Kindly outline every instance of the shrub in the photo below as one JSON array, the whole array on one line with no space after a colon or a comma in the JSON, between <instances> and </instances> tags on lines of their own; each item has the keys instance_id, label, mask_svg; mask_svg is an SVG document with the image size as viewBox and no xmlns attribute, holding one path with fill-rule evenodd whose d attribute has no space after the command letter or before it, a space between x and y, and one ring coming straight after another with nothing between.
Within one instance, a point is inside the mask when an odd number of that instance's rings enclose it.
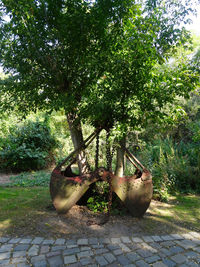
<instances>
[{"instance_id":1,"label":"shrub","mask_svg":"<svg viewBox=\"0 0 200 267\"><path fill-rule=\"evenodd\" d=\"M146 144L145 148L141 151L138 156L145 166L152 172L154 188L154 196L162 200L167 200L168 194L174 191L178 191L187 193L192 192L200 193L200 179L199 181L200 173L200 159L200 153L197 144L193 144L189 143L187 144L182 142L178 144L175 143L169 138L164 140L158 139L151 143Z\"/></svg>"},{"instance_id":2,"label":"shrub","mask_svg":"<svg viewBox=\"0 0 200 267\"><path fill-rule=\"evenodd\" d=\"M87 207L94 212L107 212L108 204L108 197L109 187L108 183L104 182L97 182L95 185L95 187L92 192L91 195L87 201Z\"/></svg>"},{"instance_id":3,"label":"shrub","mask_svg":"<svg viewBox=\"0 0 200 267\"><path fill-rule=\"evenodd\" d=\"M89 209L94 212L102 212L106 213L108 212L109 200L109 184L106 182L99 181L98 183L97 181L92 191L90 196L87 201L87 204L86 204ZM111 214L116 215L116 214L123 215L129 212L128 211L128 210L121 201L115 193L113 193L112 200L111 211L110 209Z\"/></svg>"},{"instance_id":4,"label":"shrub","mask_svg":"<svg viewBox=\"0 0 200 267\"><path fill-rule=\"evenodd\" d=\"M55 138L51 135L50 130L46 122L33 121L29 120L24 122L23 124L18 124L15 126L10 126L9 133L6 138L1 138L1 144L2 144L0 153L1 169L7 170L18 171L23 171L30 170L41 169L47 166L52 159L51 154L56 145Z\"/></svg>"}]
</instances>

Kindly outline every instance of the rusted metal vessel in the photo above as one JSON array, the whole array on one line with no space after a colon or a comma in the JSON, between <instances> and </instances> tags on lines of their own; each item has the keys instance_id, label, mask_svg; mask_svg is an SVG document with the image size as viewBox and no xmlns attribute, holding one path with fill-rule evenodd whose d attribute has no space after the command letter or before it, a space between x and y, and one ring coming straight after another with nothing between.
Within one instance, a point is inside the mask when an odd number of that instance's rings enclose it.
<instances>
[{"instance_id":1,"label":"rusted metal vessel","mask_svg":"<svg viewBox=\"0 0 200 267\"><path fill-rule=\"evenodd\" d=\"M50 186L50 192L53 204L56 209L58 213L66 213L71 207L77 203L80 198L84 195L89 188L90 185L100 179L99 175L98 174L98 170L82 176L77 176L73 174L69 174L66 178L60 169L55 168L52 173L51 177Z\"/></svg>"},{"instance_id":2,"label":"rusted metal vessel","mask_svg":"<svg viewBox=\"0 0 200 267\"><path fill-rule=\"evenodd\" d=\"M54 169L51 176L50 187L50 192L53 204L55 207L58 213L66 213L71 207L77 203L80 199L87 191L91 185L97 181L108 181L111 187L111 191L116 193L116 194L126 206L130 212L132 216L137 217L142 217L148 208L152 199L153 191L152 177L149 171L140 163L138 159L134 156L125 148L126 155L130 162L134 165L136 169L135 173L131 176L127 176L119 177L114 175L112 171L109 171L102 167L98 168L94 171L84 175L77 175L72 172L71 167L75 160L73 158L71 162L64 171L61 170L66 161L79 151L78 150L73 152L60 164ZM90 137L86 141L91 139ZM92 140L95 136L94 134Z\"/></svg>"}]
</instances>

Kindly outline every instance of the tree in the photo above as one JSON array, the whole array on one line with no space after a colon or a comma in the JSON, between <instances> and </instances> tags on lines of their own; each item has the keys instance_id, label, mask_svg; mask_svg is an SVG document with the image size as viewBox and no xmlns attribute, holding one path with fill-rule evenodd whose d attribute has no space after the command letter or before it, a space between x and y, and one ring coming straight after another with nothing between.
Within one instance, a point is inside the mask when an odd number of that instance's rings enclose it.
<instances>
[{"instance_id":1,"label":"tree","mask_svg":"<svg viewBox=\"0 0 200 267\"><path fill-rule=\"evenodd\" d=\"M80 121L77 115L79 104L83 95L87 94L87 88L96 82L103 75L104 69L104 64L118 30L118 26L121 18L127 13L127 7L128 1L124 1L126 8L121 5L119 1L98 1L94 3L91 1L66 1L62 0L36 1L22 1L2 1L1 6L2 14L7 14L10 18L9 22L2 24L1 31L2 42L1 43L1 61L5 68L11 75L5 85L5 91L10 97L9 101L2 103L4 108L13 107L13 103L17 104L18 108L25 111L33 110L37 108L54 109L64 108L66 112L73 141L75 148L79 147L83 140ZM83 167L79 159L81 172ZM106 30L112 22L113 26Z\"/></svg>"},{"instance_id":2,"label":"tree","mask_svg":"<svg viewBox=\"0 0 200 267\"><path fill-rule=\"evenodd\" d=\"M1 41L0 45L1 63L10 75L8 79L4 82L1 90L6 93L6 100L1 105L4 109L15 105L25 112L39 108L44 108L50 110L64 108L68 119L72 138L75 148L81 145L83 139L80 121L86 120L96 126L113 127L119 132L125 132L128 127L136 128L157 117L162 115L162 108L165 103L173 101L173 94L184 94L191 90L196 80L195 76L187 74L187 83L180 87L171 86L169 91L167 86L158 87L159 81L167 76L161 72L157 77L156 70L158 65L166 61L180 44L188 45L189 34L180 23L187 23L187 16L191 10L190 1L185 1L185 5L174 0L168 2L151 0L144 1L118 0L83 0L21 0L17 1L11 0L1 0L1 28L0 33ZM6 13L9 18L8 22L3 19ZM80 170L84 172L83 165L80 160ZM190 81L190 86L183 87ZM176 72L178 78L180 73Z\"/></svg>"}]
</instances>

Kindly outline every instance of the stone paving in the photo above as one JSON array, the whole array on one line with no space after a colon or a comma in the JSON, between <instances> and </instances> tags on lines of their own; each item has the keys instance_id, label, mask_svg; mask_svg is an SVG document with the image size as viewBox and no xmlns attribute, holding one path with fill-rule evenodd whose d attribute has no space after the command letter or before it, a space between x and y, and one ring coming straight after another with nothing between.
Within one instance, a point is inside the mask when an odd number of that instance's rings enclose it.
<instances>
[{"instance_id":1,"label":"stone paving","mask_svg":"<svg viewBox=\"0 0 200 267\"><path fill-rule=\"evenodd\" d=\"M144 267L150 266L157 267L170 267L179 266L183 267L192 266L200 266L200 233L195 232L191 232L186 234L176 234L157 236L143 236L141 237L127 236L108 238L95 238L63 239L45 239L41 237L29 238L16 238L0 237L0 266L11 267L26 267L30 266L39 267L48 267L71 266L69 267L88 266L92 267L99 266L124 266L129 267L133 266Z\"/></svg>"}]
</instances>

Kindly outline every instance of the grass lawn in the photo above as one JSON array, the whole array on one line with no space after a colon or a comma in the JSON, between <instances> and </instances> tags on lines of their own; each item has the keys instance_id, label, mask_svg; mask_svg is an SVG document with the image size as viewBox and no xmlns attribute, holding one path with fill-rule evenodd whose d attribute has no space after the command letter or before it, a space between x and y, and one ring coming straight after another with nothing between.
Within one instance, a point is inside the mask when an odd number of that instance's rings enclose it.
<instances>
[{"instance_id":1,"label":"grass lawn","mask_svg":"<svg viewBox=\"0 0 200 267\"><path fill-rule=\"evenodd\" d=\"M36 187L0 187L0 236L11 235L17 236L20 235L30 236L34 235L43 236L45 232L52 236L60 236L55 234L54 228L53 224L49 224L47 218L51 218L51 222L55 221L59 222L60 219L56 212L48 210L47 206L51 204L50 196L48 187L34 186ZM143 234L160 234L176 232L185 232L193 230L200 231L200 224L199 226L200 218L200 196L194 195L178 195L171 197L169 203L163 203L156 201L152 201L151 206L144 218L140 220L138 227L142 227ZM137 227L139 218L130 218L132 224ZM62 226L67 228L67 222ZM126 223L126 218L122 218ZM76 217L74 221L78 220Z\"/></svg>"},{"instance_id":2,"label":"grass lawn","mask_svg":"<svg viewBox=\"0 0 200 267\"><path fill-rule=\"evenodd\" d=\"M0 190L0 235L3 233L14 233L21 229L21 234L25 230L24 227L29 228L35 228L34 224L43 216L44 216L46 212L46 208L51 202L49 194L49 189L46 187L33 187L29 188L15 187L1 187Z\"/></svg>"},{"instance_id":3,"label":"grass lawn","mask_svg":"<svg viewBox=\"0 0 200 267\"><path fill-rule=\"evenodd\" d=\"M151 211L154 216L155 216L155 220L158 220L162 222L166 222L169 228L171 224L177 225L177 230L180 226L180 228L184 228L190 230L200 231L200 195L186 195L178 194L170 197L168 203L157 202L157 201L152 203L151 207ZM152 225L153 221L151 221Z\"/></svg>"}]
</instances>

